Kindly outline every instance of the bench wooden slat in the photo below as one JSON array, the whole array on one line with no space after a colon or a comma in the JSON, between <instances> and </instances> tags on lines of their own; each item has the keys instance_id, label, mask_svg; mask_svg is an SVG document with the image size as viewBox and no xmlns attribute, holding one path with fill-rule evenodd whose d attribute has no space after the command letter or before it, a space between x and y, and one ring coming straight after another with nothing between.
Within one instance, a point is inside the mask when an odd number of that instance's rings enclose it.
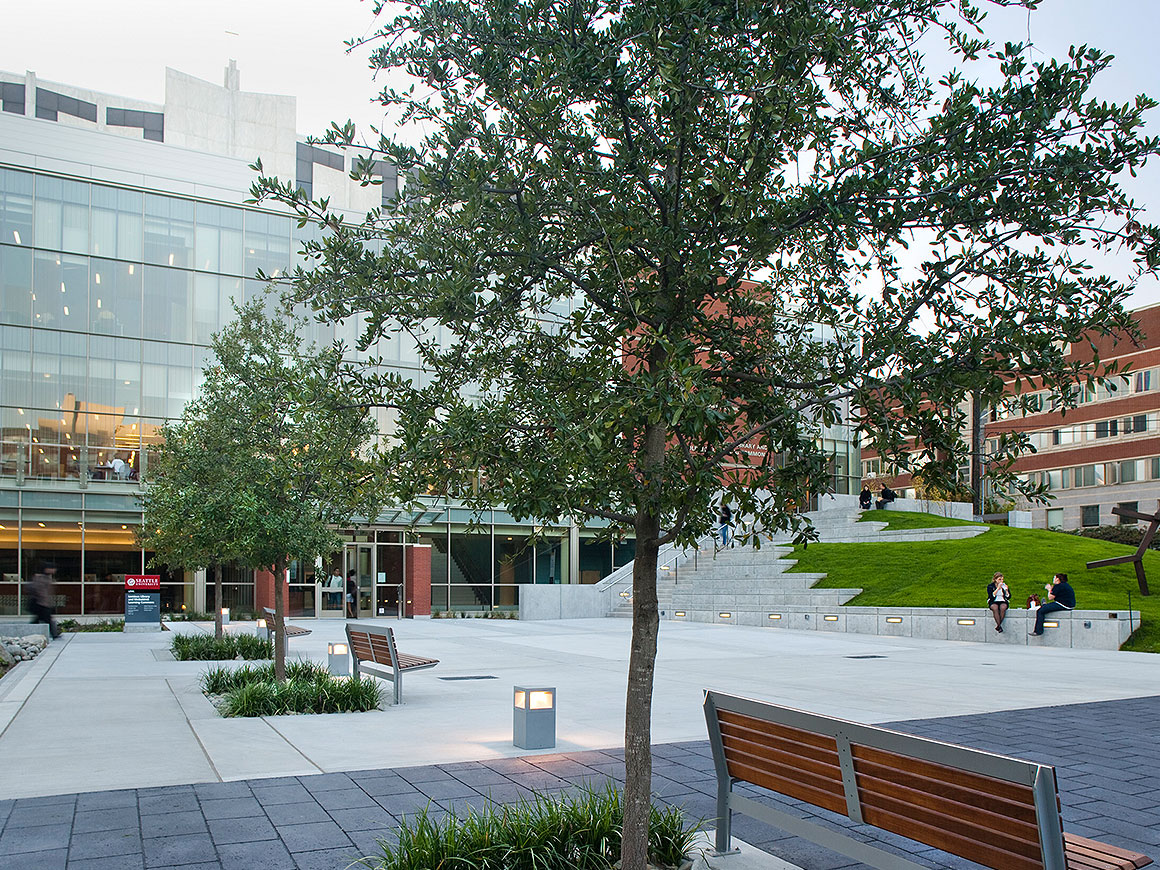
<instances>
[{"instance_id":1,"label":"bench wooden slat","mask_svg":"<svg viewBox=\"0 0 1160 870\"><path fill-rule=\"evenodd\" d=\"M1090 867L1105 870L1137 870L1152 863L1146 856L1124 849L1065 832L1064 839L1067 850L1069 866L1073 866L1073 861L1090 861L1090 864L1074 864L1077 868Z\"/></svg>"},{"instance_id":2,"label":"bench wooden slat","mask_svg":"<svg viewBox=\"0 0 1160 870\"><path fill-rule=\"evenodd\" d=\"M922 788L921 780L938 783L944 783L949 771L954 773L954 782L947 785L967 792L990 795L1007 801L996 811L1013 811L1016 806L1030 807L1030 814L1025 817L1027 821L1035 821L1032 791L1030 787L950 766L902 755L878 748L859 744L854 749L854 756L859 770L864 765L869 770L876 766L880 769L895 771L907 774L907 781L915 788Z\"/></svg>"}]
</instances>

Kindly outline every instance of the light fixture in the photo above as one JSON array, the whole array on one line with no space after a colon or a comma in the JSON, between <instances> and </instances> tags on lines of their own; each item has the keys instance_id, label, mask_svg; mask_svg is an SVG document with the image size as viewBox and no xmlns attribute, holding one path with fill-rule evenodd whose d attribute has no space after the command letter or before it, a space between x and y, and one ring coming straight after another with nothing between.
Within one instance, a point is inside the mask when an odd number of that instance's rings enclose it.
<instances>
[{"instance_id":1,"label":"light fixture","mask_svg":"<svg viewBox=\"0 0 1160 870\"><path fill-rule=\"evenodd\" d=\"M133 275L135 271L135 265L133 264L129 264L128 269L128 273L129 275Z\"/></svg>"},{"instance_id":2,"label":"light fixture","mask_svg":"<svg viewBox=\"0 0 1160 870\"><path fill-rule=\"evenodd\" d=\"M674 614L675 617L682 617L682 618L686 616L686 612L684 611L675 611Z\"/></svg>"},{"instance_id":3,"label":"light fixture","mask_svg":"<svg viewBox=\"0 0 1160 870\"><path fill-rule=\"evenodd\" d=\"M1043 623L1045 628L1059 628L1059 621L1046 621Z\"/></svg>"},{"instance_id":4,"label":"light fixture","mask_svg":"<svg viewBox=\"0 0 1160 870\"><path fill-rule=\"evenodd\" d=\"M902 617L886 617L885 622L892 624L898 624L903 621Z\"/></svg>"},{"instance_id":5,"label":"light fixture","mask_svg":"<svg viewBox=\"0 0 1160 870\"><path fill-rule=\"evenodd\" d=\"M975 620L970 618L961 618L957 620L957 624L963 626L971 626L975 625Z\"/></svg>"},{"instance_id":6,"label":"light fixture","mask_svg":"<svg viewBox=\"0 0 1160 870\"><path fill-rule=\"evenodd\" d=\"M228 625L230 621L230 608L224 606L221 610L222 624L224 625Z\"/></svg>"},{"instance_id":7,"label":"light fixture","mask_svg":"<svg viewBox=\"0 0 1160 870\"><path fill-rule=\"evenodd\" d=\"M94 279L96 284L99 285L101 284L101 277L99 272L94 272ZM100 307L99 300L98 301L98 307Z\"/></svg>"},{"instance_id":8,"label":"light fixture","mask_svg":"<svg viewBox=\"0 0 1160 870\"><path fill-rule=\"evenodd\" d=\"M839 618L837 615L824 615L823 620L829 622L837 622Z\"/></svg>"},{"instance_id":9,"label":"light fixture","mask_svg":"<svg viewBox=\"0 0 1160 870\"><path fill-rule=\"evenodd\" d=\"M542 749L555 747L556 699L556 689L552 687L539 687L535 688L515 686L513 697L513 742L516 747L524 749Z\"/></svg>"},{"instance_id":10,"label":"light fixture","mask_svg":"<svg viewBox=\"0 0 1160 870\"><path fill-rule=\"evenodd\" d=\"M13 232L13 236L16 244L18 245L22 244L21 237L18 231L14 229Z\"/></svg>"},{"instance_id":11,"label":"light fixture","mask_svg":"<svg viewBox=\"0 0 1160 870\"><path fill-rule=\"evenodd\" d=\"M173 266L175 262L175 253L170 253L168 257L168 265Z\"/></svg>"},{"instance_id":12,"label":"light fixture","mask_svg":"<svg viewBox=\"0 0 1160 870\"><path fill-rule=\"evenodd\" d=\"M719 612L718 616L722 619L730 619L732 615L731 612Z\"/></svg>"},{"instance_id":13,"label":"light fixture","mask_svg":"<svg viewBox=\"0 0 1160 870\"><path fill-rule=\"evenodd\" d=\"M778 620L782 619L782 614L778 613L771 613L767 615L769 620Z\"/></svg>"},{"instance_id":14,"label":"light fixture","mask_svg":"<svg viewBox=\"0 0 1160 870\"><path fill-rule=\"evenodd\" d=\"M349 676L350 670L349 652L348 645L344 643L327 643L328 659L328 672L334 676Z\"/></svg>"}]
</instances>

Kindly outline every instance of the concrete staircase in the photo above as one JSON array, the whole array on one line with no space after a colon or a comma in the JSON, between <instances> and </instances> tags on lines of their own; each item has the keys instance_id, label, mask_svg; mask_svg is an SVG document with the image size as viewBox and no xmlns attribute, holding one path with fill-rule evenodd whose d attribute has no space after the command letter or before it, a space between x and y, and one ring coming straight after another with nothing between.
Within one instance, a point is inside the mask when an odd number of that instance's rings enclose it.
<instances>
[{"instance_id":1,"label":"concrete staircase","mask_svg":"<svg viewBox=\"0 0 1160 870\"><path fill-rule=\"evenodd\" d=\"M792 607L831 608L842 605L861 592L861 588L816 589L812 587L826 575L814 573L790 573L795 564L787 535L765 542L759 550L748 544L721 549L709 543L681 559L671 559L659 566L657 582L659 606L663 618L679 618L691 621L720 621L741 614L766 613ZM860 522L861 510L833 509L808 514L823 543L943 540L974 536L987 530L981 526L944 527L883 532L886 522ZM615 617L632 618L631 592L623 588L619 601L610 614Z\"/></svg>"}]
</instances>

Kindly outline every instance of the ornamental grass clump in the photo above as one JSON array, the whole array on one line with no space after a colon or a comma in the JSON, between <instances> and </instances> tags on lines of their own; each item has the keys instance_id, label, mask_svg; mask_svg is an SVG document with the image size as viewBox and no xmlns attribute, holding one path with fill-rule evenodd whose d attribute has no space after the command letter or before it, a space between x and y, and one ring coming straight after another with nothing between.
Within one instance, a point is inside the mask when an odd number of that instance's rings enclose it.
<instances>
[{"instance_id":1,"label":"ornamental grass clump","mask_svg":"<svg viewBox=\"0 0 1160 870\"><path fill-rule=\"evenodd\" d=\"M238 659L257 660L273 658L273 642L253 635L224 635L220 638L205 634L176 634L170 644L175 659L182 661L214 661Z\"/></svg>"},{"instance_id":2,"label":"ornamental grass clump","mask_svg":"<svg viewBox=\"0 0 1160 870\"><path fill-rule=\"evenodd\" d=\"M202 688L206 694L217 698L216 705L224 717L250 717L291 714L319 714L345 712L366 712L380 707L382 696L377 680L356 677L349 679L332 677L324 666L311 662L290 662L286 668L286 682L276 683L273 664L235 668L216 667L202 675Z\"/></svg>"},{"instance_id":3,"label":"ornamental grass clump","mask_svg":"<svg viewBox=\"0 0 1160 870\"><path fill-rule=\"evenodd\" d=\"M576 794L554 798L544 797L509 805L488 804L482 809L469 808L465 816L450 815L441 821L424 811L405 819L398 830L398 842L378 841L383 854L363 858L360 864L373 870L424 870L435 867L463 867L475 870L609 870L619 858L622 820L621 794L611 786L603 790L585 789ZM648 843L649 863L658 867L682 867L691 848L696 826L689 826L678 808L651 808Z\"/></svg>"}]
</instances>

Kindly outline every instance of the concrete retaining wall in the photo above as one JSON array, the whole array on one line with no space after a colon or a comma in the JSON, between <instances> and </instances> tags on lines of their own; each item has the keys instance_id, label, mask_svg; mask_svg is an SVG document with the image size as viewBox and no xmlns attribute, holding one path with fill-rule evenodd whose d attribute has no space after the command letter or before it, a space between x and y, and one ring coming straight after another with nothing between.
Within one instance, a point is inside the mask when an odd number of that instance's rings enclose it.
<instances>
[{"instance_id":1,"label":"concrete retaining wall","mask_svg":"<svg viewBox=\"0 0 1160 870\"><path fill-rule=\"evenodd\" d=\"M520 586L519 605L519 620L550 620L607 617L614 605L610 591L599 589L594 585L548 584L528 584Z\"/></svg>"},{"instance_id":2,"label":"concrete retaining wall","mask_svg":"<svg viewBox=\"0 0 1160 870\"><path fill-rule=\"evenodd\" d=\"M1047 622L1058 622L1056 627L1046 626L1044 637L1032 637L1028 634L1034 625L1034 613L1023 609L1011 609L1004 620L1004 633L995 632L991 611L977 608L825 607L788 605L765 611L743 611L678 609L671 614L672 620L807 630L1004 644L1115 650L1126 641L1133 628L1140 625L1139 611L1078 610L1054 614Z\"/></svg>"},{"instance_id":3,"label":"concrete retaining wall","mask_svg":"<svg viewBox=\"0 0 1160 870\"><path fill-rule=\"evenodd\" d=\"M49 626L42 624L35 624L23 621L21 622L0 622L0 637L21 637L33 635L41 635L47 638L50 637Z\"/></svg>"}]
</instances>

